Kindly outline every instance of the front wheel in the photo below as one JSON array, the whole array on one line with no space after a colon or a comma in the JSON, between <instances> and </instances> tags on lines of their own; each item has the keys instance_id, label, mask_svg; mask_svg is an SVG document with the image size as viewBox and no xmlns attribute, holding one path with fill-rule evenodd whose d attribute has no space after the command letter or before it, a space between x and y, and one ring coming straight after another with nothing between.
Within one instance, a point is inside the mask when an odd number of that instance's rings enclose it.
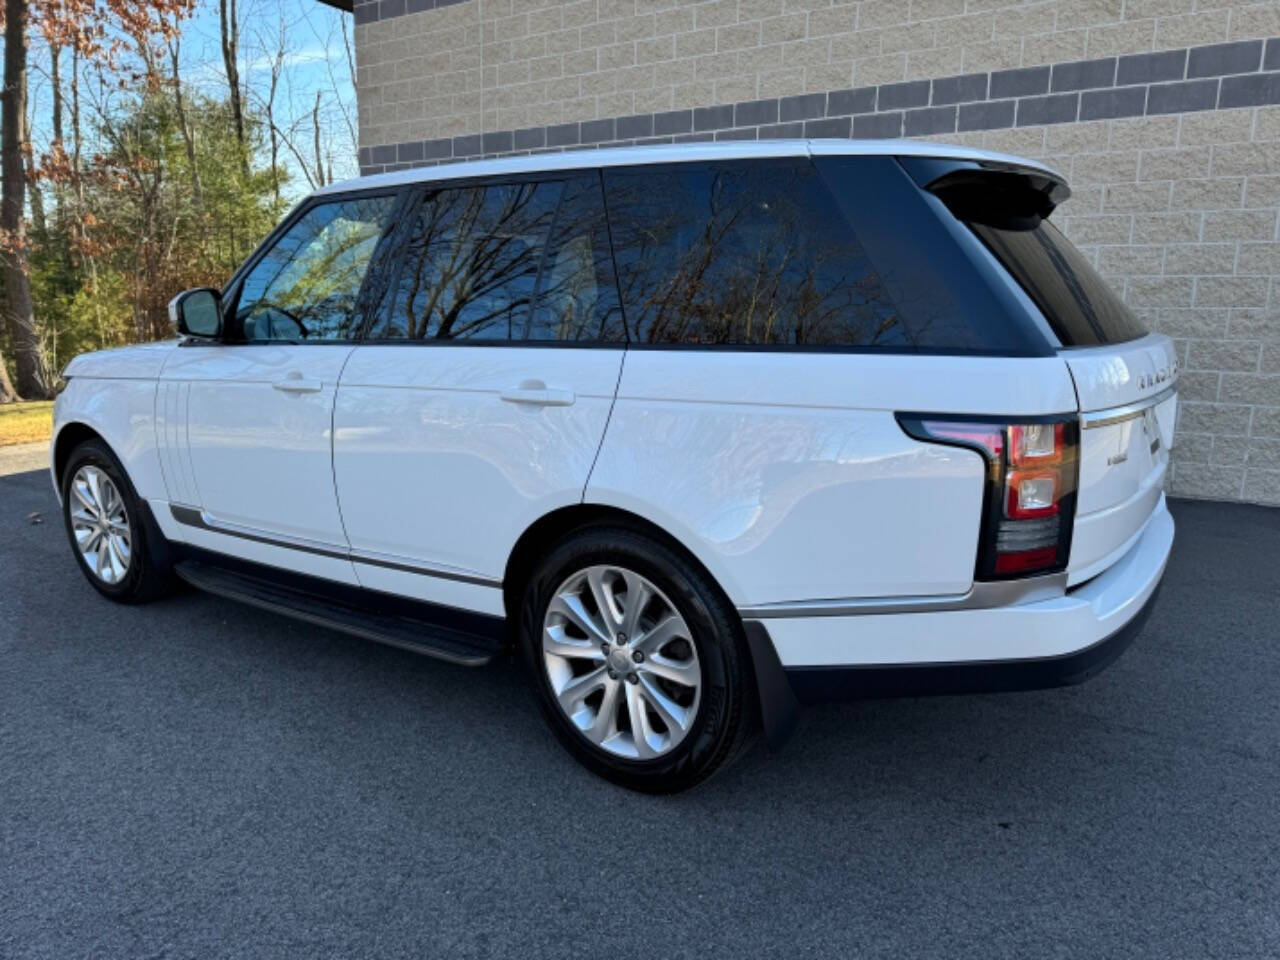
<instances>
[{"instance_id":1,"label":"front wheel","mask_svg":"<svg viewBox=\"0 0 1280 960\"><path fill-rule=\"evenodd\" d=\"M83 574L98 593L118 602L139 604L171 592L173 585L172 573L158 561L143 525L140 502L126 474L111 450L101 440L91 439L81 443L72 451L62 478L63 514L69 540Z\"/></svg>"},{"instance_id":2,"label":"front wheel","mask_svg":"<svg viewBox=\"0 0 1280 960\"><path fill-rule=\"evenodd\" d=\"M743 752L753 728L755 699L752 676L737 615L705 573L682 555L638 531L614 527L582 530L556 545L526 587L521 620L521 642L543 712L564 745L586 766L618 784L648 792L675 792L701 782Z\"/></svg>"}]
</instances>

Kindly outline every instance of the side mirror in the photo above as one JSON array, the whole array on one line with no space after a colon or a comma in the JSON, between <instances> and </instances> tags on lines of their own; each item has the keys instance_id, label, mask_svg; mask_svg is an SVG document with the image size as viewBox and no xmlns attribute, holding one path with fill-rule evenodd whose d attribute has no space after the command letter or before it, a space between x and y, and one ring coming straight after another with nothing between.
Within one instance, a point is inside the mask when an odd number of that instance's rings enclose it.
<instances>
[{"instance_id":1,"label":"side mirror","mask_svg":"<svg viewBox=\"0 0 1280 960\"><path fill-rule=\"evenodd\" d=\"M202 339L215 339L221 334L221 311L220 292L213 288L199 287L186 290L174 297L168 306L171 323L180 335Z\"/></svg>"}]
</instances>

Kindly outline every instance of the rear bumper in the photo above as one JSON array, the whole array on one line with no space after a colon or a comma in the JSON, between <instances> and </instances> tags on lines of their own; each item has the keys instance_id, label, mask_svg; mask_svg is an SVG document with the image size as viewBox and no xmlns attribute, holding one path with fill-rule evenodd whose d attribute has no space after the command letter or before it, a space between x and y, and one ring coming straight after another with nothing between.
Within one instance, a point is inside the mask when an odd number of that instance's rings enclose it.
<instances>
[{"instance_id":1,"label":"rear bumper","mask_svg":"<svg viewBox=\"0 0 1280 960\"><path fill-rule=\"evenodd\" d=\"M801 701L904 695L1002 691L1052 687L1081 682L1107 666L1121 654L1141 628L1155 600L1173 540L1173 522L1162 497L1145 526L1128 551L1102 574L1059 597L1005 607L932 612L768 619L750 622L749 631L767 633L788 686Z\"/></svg>"},{"instance_id":2,"label":"rear bumper","mask_svg":"<svg viewBox=\"0 0 1280 960\"><path fill-rule=\"evenodd\" d=\"M785 676L796 698L803 703L862 698L1004 692L1058 687L1081 683L1107 667L1125 651L1144 624L1158 596L1158 586L1134 616L1116 631L1074 652L1047 657L989 661L784 668Z\"/></svg>"}]
</instances>

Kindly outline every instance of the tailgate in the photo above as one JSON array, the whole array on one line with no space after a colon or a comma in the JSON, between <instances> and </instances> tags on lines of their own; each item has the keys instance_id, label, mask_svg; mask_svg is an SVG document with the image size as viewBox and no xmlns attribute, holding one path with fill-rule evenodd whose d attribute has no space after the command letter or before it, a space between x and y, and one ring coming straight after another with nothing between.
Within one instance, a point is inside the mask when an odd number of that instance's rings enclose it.
<instances>
[{"instance_id":1,"label":"tailgate","mask_svg":"<svg viewBox=\"0 0 1280 960\"><path fill-rule=\"evenodd\" d=\"M1069 586L1091 578L1119 559L1142 531L1161 498L1176 414L1176 357L1172 341L1164 335L1154 334L1127 343L1082 349L1063 349L1061 353L1074 379L1081 411L1080 471L1075 524L1068 570Z\"/></svg>"},{"instance_id":2,"label":"tailgate","mask_svg":"<svg viewBox=\"0 0 1280 960\"><path fill-rule=\"evenodd\" d=\"M1171 339L1150 333L1083 255L1048 218L1069 192L1059 177L1044 168L998 162L901 159L905 168L976 234L1009 279L1025 294L1028 316L1040 324L1071 372L1081 413L1079 476L1071 547L1067 568L1069 586L1091 578L1121 558L1141 533L1160 501L1175 421L1177 362Z\"/></svg>"}]
</instances>

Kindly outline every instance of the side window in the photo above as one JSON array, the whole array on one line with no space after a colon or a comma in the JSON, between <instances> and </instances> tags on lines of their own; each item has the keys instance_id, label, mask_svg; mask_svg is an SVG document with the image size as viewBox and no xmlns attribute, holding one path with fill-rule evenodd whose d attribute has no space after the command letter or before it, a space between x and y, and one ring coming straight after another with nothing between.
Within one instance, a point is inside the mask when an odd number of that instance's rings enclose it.
<instances>
[{"instance_id":1,"label":"side window","mask_svg":"<svg viewBox=\"0 0 1280 960\"><path fill-rule=\"evenodd\" d=\"M901 318L870 261L845 222L813 166L806 161L735 162L608 170L604 173L621 293L632 341L655 344L899 345L908 342Z\"/></svg>"},{"instance_id":2,"label":"side window","mask_svg":"<svg viewBox=\"0 0 1280 960\"><path fill-rule=\"evenodd\" d=\"M625 335L615 279L599 172L592 171L565 182L561 203L556 215L541 275L538 300L522 339L601 342L624 342Z\"/></svg>"},{"instance_id":3,"label":"side window","mask_svg":"<svg viewBox=\"0 0 1280 960\"><path fill-rule=\"evenodd\" d=\"M347 339L357 325L356 301L365 273L395 199L386 195L347 199L319 204L306 211L253 267L242 283L234 319L241 337L247 341L292 341L305 342Z\"/></svg>"},{"instance_id":4,"label":"side window","mask_svg":"<svg viewBox=\"0 0 1280 960\"><path fill-rule=\"evenodd\" d=\"M428 339L517 340L526 338L539 271L563 185L560 181L492 185L433 190L423 199L408 238L387 321L372 335L386 339Z\"/></svg>"}]
</instances>

